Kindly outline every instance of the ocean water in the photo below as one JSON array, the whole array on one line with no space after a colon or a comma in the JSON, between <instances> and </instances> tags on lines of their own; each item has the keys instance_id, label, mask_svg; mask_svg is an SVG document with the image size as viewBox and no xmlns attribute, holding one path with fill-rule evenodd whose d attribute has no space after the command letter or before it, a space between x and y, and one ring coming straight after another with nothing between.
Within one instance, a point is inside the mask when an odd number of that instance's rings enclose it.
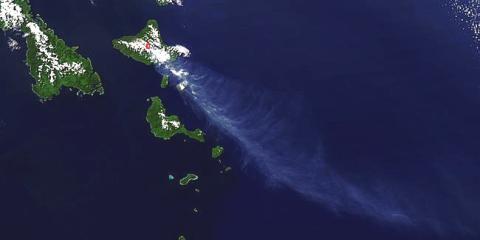
<instances>
[{"instance_id":1,"label":"ocean water","mask_svg":"<svg viewBox=\"0 0 480 240\"><path fill-rule=\"evenodd\" d=\"M454 18L448 6L440 1L291 1L222 1L218 0L186 1L184 7L156 8L151 1L96 1L96 7L88 1L32 0L32 7L71 45L79 45L81 53L91 58L97 71L102 75L106 92L103 96L78 98L66 93L50 103L40 105L30 89L31 81L23 64L23 52L10 52L1 37L0 126L0 186L2 190L0 224L4 238L36 239L40 236L55 239L173 239L182 232L190 239L360 239L475 239L480 225L478 215L480 194L477 188L480 152L476 149L480 141L478 88L479 60L471 36ZM174 89L160 90L160 77L154 68L133 62L111 48L111 39L137 32L150 17L158 20L164 40L169 44L183 44L192 51L192 57L179 65L202 78L191 84L190 92L179 93ZM226 177L218 174L219 166L209 159L209 149L204 145L179 139L166 143L151 137L145 122L146 97L161 95L171 111L180 115L189 126L208 128L208 145L221 141L227 148L225 159L235 170ZM180 174L196 170L201 176L199 195L166 182L169 173ZM194 207L200 208L200 215L191 214Z\"/></svg>"}]
</instances>

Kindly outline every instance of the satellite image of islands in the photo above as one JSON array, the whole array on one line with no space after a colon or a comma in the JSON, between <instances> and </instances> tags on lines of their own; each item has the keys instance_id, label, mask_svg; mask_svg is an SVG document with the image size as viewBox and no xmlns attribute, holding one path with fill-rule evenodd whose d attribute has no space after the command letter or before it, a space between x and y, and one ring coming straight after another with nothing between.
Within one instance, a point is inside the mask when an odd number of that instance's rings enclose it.
<instances>
[{"instance_id":1,"label":"satellite image of islands","mask_svg":"<svg viewBox=\"0 0 480 240\"><path fill-rule=\"evenodd\" d=\"M185 0L0 0L0 207L0 239L29 240L45 239L56 240L152 239L169 240L287 240L308 239L349 240L353 239L390 240L480 240L480 150L480 94L478 90L480 71L480 0L327 1Z\"/></svg>"},{"instance_id":2,"label":"satellite image of islands","mask_svg":"<svg viewBox=\"0 0 480 240\"><path fill-rule=\"evenodd\" d=\"M90 59L84 57L76 52L78 47L70 47L49 28L39 15L32 15L30 4L28 0L2 0L2 4L0 10L0 27L5 31L17 31L21 32L26 40L27 51L26 56L26 64L29 68L30 74L35 80L35 84L31 87L41 100L49 100L58 95L62 87L76 89L79 93L92 95L97 93L102 95L103 89L99 74L94 71Z\"/></svg>"}]
</instances>

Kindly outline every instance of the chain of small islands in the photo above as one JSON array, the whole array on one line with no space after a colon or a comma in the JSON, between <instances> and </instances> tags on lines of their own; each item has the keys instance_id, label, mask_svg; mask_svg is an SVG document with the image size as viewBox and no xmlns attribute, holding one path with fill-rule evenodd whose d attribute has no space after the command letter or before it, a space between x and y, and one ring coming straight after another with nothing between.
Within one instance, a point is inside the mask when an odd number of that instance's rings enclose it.
<instances>
[{"instance_id":1,"label":"chain of small islands","mask_svg":"<svg viewBox=\"0 0 480 240\"><path fill-rule=\"evenodd\" d=\"M32 86L32 91L37 95L41 102L49 101L60 94L62 88L77 90L77 95L102 95L104 91L100 75L94 71L91 60L76 52L78 47L70 47L59 37L55 33L39 15L33 16L29 0L0 0L0 28L4 31L21 32L26 40L26 63L29 73L35 82ZM137 34L133 36L125 36L112 41L113 47L126 56L147 65L162 64L173 61L179 57L187 57L191 54L188 49L180 45L168 46L162 41L157 22L153 20L149 20L144 28ZM156 96L148 99L150 105L147 110L146 121L150 125L151 133L157 138L164 140L169 140L176 135L183 135L201 143L205 142L205 133L200 129L189 130L176 115L169 115L160 97ZM180 186L186 186L191 183L199 180L199 176L193 173L188 173L178 181ZM211 150L211 158L223 162L219 159L223 154L225 149L221 146L214 146ZM182 6L182 0L155 0L159 6L163 6L172 4ZM166 89L169 85L169 75L163 75L160 86ZM18 43L14 40L9 38L9 46L17 49ZM228 172L232 167L223 166L221 173ZM168 181L174 181L176 176L169 174ZM186 240L186 236L180 235L177 240ZM199 209L195 208L192 212L197 213ZM201 191L195 187L196 192Z\"/></svg>"}]
</instances>

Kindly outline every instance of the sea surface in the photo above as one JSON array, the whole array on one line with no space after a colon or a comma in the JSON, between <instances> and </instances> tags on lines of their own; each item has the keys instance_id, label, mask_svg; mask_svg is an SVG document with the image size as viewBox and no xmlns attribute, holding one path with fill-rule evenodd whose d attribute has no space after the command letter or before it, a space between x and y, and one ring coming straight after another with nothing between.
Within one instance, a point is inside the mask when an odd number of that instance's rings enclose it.
<instances>
[{"instance_id":1,"label":"sea surface","mask_svg":"<svg viewBox=\"0 0 480 240\"><path fill-rule=\"evenodd\" d=\"M223 0L184 0L184 7L157 7L153 0L95 0L93 6L89 0L31 0L32 7L70 46L80 46L79 53L91 58L95 69L103 78L105 95L77 97L74 92L65 91L52 101L41 104L31 90L32 80L24 63L25 50L11 52L6 45L7 36L23 42L21 36L10 33L0 36L0 239L176 239L181 233L190 240L301 239L475 239L480 228L480 192L478 188L480 165L480 69L479 54L469 32L454 18L446 2L431 0L363 0L317 1L309 0L243 1ZM361 203L373 206L390 206L402 210L395 219L382 217L384 208L332 208L338 198L328 196L321 201L315 198L319 192L307 193L301 181L273 182L258 167L258 163L245 158L235 140L208 122L173 88L165 90L160 88L161 77L154 69L125 57L111 47L112 39L137 33L151 17L158 21L163 39L168 45L181 44L192 50L191 59L238 83L298 101L299 123L290 126L294 131L298 126L302 135L286 140L294 146L301 141L299 149L320 147L307 144L309 139L321 139L321 155L329 169L361 192L376 194ZM206 145L179 138L166 142L152 137L145 119L148 96L162 96L169 111L179 115L187 126L207 128L208 139ZM234 169L227 174L220 174L221 166L210 158L210 145L223 143L227 151L223 161ZM185 189L168 180L168 173L178 177L188 172L196 172L201 178L197 185ZM305 162L291 163L300 165L296 170L310 168ZM326 179L318 172L318 185ZM200 193L193 192L193 187L199 187ZM328 183L341 188L342 184Z\"/></svg>"}]
</instances>

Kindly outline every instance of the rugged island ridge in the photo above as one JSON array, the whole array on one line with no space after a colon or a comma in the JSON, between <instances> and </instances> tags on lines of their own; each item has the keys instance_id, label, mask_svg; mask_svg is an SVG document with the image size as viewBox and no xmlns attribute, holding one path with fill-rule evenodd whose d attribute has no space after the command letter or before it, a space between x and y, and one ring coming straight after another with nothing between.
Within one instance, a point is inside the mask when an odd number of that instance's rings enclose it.
<instances>
[{"instance_id":1,"label":"rugged island ridge","mask_svg":"<svg viewBox=\"0 0 480 240\"><path fill-rule=\"evenodd\" d=\"M87 94L92 95L96 93L101 94L104 92L99 74L94 71L90 59L83 57L75 51L79 48L67 46L65 42L56 35L39 16L33 17L31 11L29 0L0 0L0 28L5 31L19 31L23 33L27 43L27 49L26 64L30 71L30 75L36 80L32 87L33 91L43 101L51 99L59 94L62 87L77 89L80 94Z\"/></svg>"},{"instance_id":2,"label":"rugged island ridge","mask_svg":"<svg viewBox=\"0 0 480 240\"><path fill-rule=\"evenodd\" d=\"M127 57L130 57L139 62L141 62L147 65L158 64L163 64L170 61L174 61L178 56L187 57L190 55L190 51L186 48L180 45L170 46L164 44L158 29L158 24L156 20L149 20L146 25L137 35L131 36L126 36L113 40L113 47L118 50Z\"/></svg>"},{"instance_id":3,"label":"rugged island ridge","mask_svg":"<svg viewBox=\"0 0 480 240\"><path fill-rule=\"evenodd\" d=\"M205 142L203 130L197 129L192 131L188 130L180 121L179 117L175 115L167 115L166 110L159 96L150 98L151 104L148 110L146 119L150 126L151 131L154 136L166 140L170 139L177 134L182 134L200 142Z\"/></svg>"}]
</instances>

